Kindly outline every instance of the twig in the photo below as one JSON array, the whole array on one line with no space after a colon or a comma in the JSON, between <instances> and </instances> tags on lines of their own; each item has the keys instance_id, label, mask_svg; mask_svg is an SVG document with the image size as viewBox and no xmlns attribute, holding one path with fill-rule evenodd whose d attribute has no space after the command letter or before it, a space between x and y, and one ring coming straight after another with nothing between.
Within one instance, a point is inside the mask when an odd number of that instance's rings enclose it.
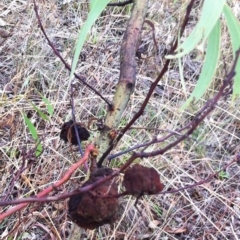
<instances>
[{"instance_id":1,"label":"twig","mask_svg":"<svg viewBox=\"0 0 240 240\"><path fill-rule=\"evenodd\" d=\"M71 93L71 98L70 102L72 113L73 126L75 131L75 133L77 140L78 145L80 154L82 157L84 154L84 152L81 145L81 139L80 139L76 123L75 112L74 102L73 93L73 87L72 82L70 87ZM84 166L86 171L88 170L88 166L86 162L85 161Z\"/></svg>"},{"instance_id":2,"label":"twig","mask_svg":"<svg viewBox=\"0 0 240 240\"><path fill-rule=\"evenodd\" d=\"M122 7L129 4L133 3L133 0L129 0L121 2L110 3L106 6L118 6Z\"/></svg>"},{"instance_id":3,"label":"twig","mask_svg":"<svg viewBox=\"0 0 240 240\"><path fill-rule=\"evenodd\" d=\"M74 103L73 92L73 87L71 83L71 98L70 103L72 112L72 116L73 124L75 132L77 139L79 150L82 157L84 154L84 153L81 146L81 142L78 132L76 124L75 111Z\"/></svg>"},{"instance_id":4,"label":"twig","mask_svg":"<svg viewBox=\"0 0 240 240\"><path fill-rule=\"evenodd\" d=\"M14 208L18 208L20 206L25 205L22 207L25 207L28 203L41 202L47 203L48 202L58 201L80 193L89 191L94 188L103 183L110 180L121 172L123 172L126 168L130 166L130 165L136 158L134 154L132 156L119 170L114 172L106 177L99 180L93 183L75 190L69 193L60 194L56 196L44 197L47 194L43 194L40 196L39 194L43 193L43 191L35 196L37 197L32 197L8 201L3 202L5 201L0 202L0 206L6 206L16 204L20 204ZM11 209L6 212L2 214L0 214L0 220L1 220L10 215L21 209L21 208L12 212ZM55 187L55 186L58 182L53 186L50 192L57 187ZM44 191L48 190L50 187L44 190ZM87 151L86 149L85 154L85 156ZM91 146L90 144L88 147ZM80 163L83 164L83 163L84 162ZM84 158L80 159L81 160Z\"/></svg>"},{"instance_id":5,"label":"twig","mask_svg":"<svg viewBox=\"0 0 240 240\"><path fill-rule=\"evenodd\" d=\"M176 135L180 135L181 136L185 134L182 134L179 132L185 130L183 129L178 129L174 131L168 130L164 130L156 128L140 127L132 127L129 129L141 129L156 130L166 132L170 132L170 134L166 136L161 138L157 138L157 137L152 140L142 144L138 144L134 146L123 151L119 152L115 154L110 155L106 158L109 160L111 160L124 154L135 150L143 147L147 147L153 144L154 144L158 143L163 142L169 138ZM190 136L186 136L189 138L193 140L194 141L198 141Z\"/></svg>"},{"instance_id":6,"label":"twig","mask_svg":"<svg viewBox=\"0 0 240 240\"><path fill-rule=\"evenodd\" d=\"M71 71L71 67L64 59L54 46L54 45L50 40L47 35L42 24L40 17L38 13L38 8L36 4L35 0L33 0L34 6L34 10L36 14L38 21L39 26L47 41L49 45L52 49L54 53L62 62L66 68L67 69L70 71ZM107 103L108 106L110 111L113 109L113 105L107 99L101 95L99 91L98 91L93 87L86 82L83 77L81 77L75 73L74 72L74 76L90 89L103 100Z\"/></svg>"},{"instance_id":7,"label":"twig","mask_svg":"<svg viewBox=\"0 0 240 240\"><path fill-rule=\"evenodd\" d=\"M61 179L54 184L45 189L36 195L35 200L37 200L37 199L47 195L54 190L62 185L69 180L72 174L83 164L88 160L89 154L95 150L95 146L91 144L86 148L84 156L76 163L72 165L69 169L64 175ZM1 214L0 215L0 221L14 213L18 212L19 211L28 205L27 201L24 201L24 199L21 199L21 200L17 202L17 204L21 202L21 201L24 202L12 208ZM0 201L0 206L10 205L12 201L2 201L1 203Z\"/></svg>"},{"instance_id":8,"label":"twig","mask_svg":"<svg viewBox=\"0 0 240 240\"><path fill-rule=\"evenodd\" d=\"M24 149L21 154L22 156L22 161L21 166L17 171L17 172L12 174L13 177L12 177L9 187L6 189L8 189L5 195L5 199L4 197L3 201L6 201L9 196L10 192L11 193L14 186L15 181L19 178L19 177L27 168L26 166L25 168L26 159L33 155L33 154L36 150L36 148L32 149L28 152L26 153Z\"/></svg>"},{"instance_id":9,"label":"twig","mask_svg":"<svg viewBox=\"0 0 240 240\"><path fill-rule=\"evenodd\" d=\"M152 35L154 44L156 48L156 50L158 50L158 46L155 35L155 28L154 24L149 20L147 19L143 22L146 23L152 28Z\"/></svg>"},{"instance_id":10,"label":"twig","mask_svg":"<svg viewBox=\"0 0 240 240\"><path fill-rule=\"evenodd\" d=\"M54 196L45 197L37 198L32 197L23 199L19 199L6 202L0 202L0 206L4 206L13 204L28 203L41 202L45 203L62 200L78 194L81 193L89 191L101 184L112 179L114 177L118 175L119 173L124 171L124 170L138 157L133 155L127 162L127 163L120 168L120 170L114 172L110 175L84 187L80 188L68 193L65 193ZM209 182L215 177L222 171L226 171L227 168L233 164L233 163L238 162L239 158L238 153L234 158L233 160L220 170L212 174L207 178L203 180L197 182L193 184L189 185L179 188L171 190L159 192L157 195L169 194L170 193L176 193L181 191L199 186L205 183ZM131 194L126 191L116 195L107 196L101 196L106 198L111 197L118 197L118 198L126 195L130 195ZM151 194L155 196L157 194ZM152 195L148 194L146 195Z\"/></svg>"}]
</instances>

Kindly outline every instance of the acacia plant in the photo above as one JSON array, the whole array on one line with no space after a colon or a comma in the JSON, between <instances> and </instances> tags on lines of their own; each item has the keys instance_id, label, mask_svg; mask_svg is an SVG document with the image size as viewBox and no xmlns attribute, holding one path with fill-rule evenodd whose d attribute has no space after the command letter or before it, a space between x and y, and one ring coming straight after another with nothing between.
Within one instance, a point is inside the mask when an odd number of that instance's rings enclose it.
<instances>
[{"instance_id":1,"label":"acacia plant","mask_svg":"<svg viewBox=\"0 0 240 240\"><path fill-rule=\"evenodd\" d=\"M227 171L240 163L240 153L236 150L232 156L217 167L211 166L211 172L202 170L206 168L197 158L193 148L201 148L207 140L201 133L209 117L216 109L223 108L221 104L231 102L233 109L240 93L240 25L232 10L234 2L230 4L224 0L214 1L208 0L200 1L190 0L185 3L178 1L171 2L173 7L181 6L175 34L164 51L160 52L156 21L151 19L148 10L151 4L158 6L157 1L137 0L110 3L110 0L93 0L88 4L89 12L86 20L79 33L74 50L74 55L71 65L59 50L47 30L43 18L43 4L34 0L28 7L33 9L38 28L55 59L64 66L65 71L70 74L62 88L66 89L61 96L61 102L68 102L70 113L67 120L62 119L60 130L57 137L71 154L60 153L66 159L76 156L80 159L68 165L64 172L52 173L58 176L54 181L50 177L37 189L33 189L31 181L26 180L31 190L23 189L14 194L14 187L23 177L27 171L43 157L50 158L51 154L60 150L49 148L46 134L39 134L38 128L31 120L30 112L21 114L27 128L33 139L32 147L19 145L15 150L15 157L20 163L2 194L0 204L3 208L0 216L2 237L24 236L18 233L22 223L27 223L28 216L32 215L47 204L53 204L59 214L54 221L58 222L63 215L65 220L59 229L53 224L55 231L51 230L40 222L35 225L53 239L76 239L85 238L79 228L95 230L102 234L101 229L115 228L114 232L120 232L117 219L122 219L127 208L127 196L133 196L136 213L144 219L145 207L139 208L139 202L147 197L148 205L155 203L155 213L157 220L151 220L150 228L155 229L159 228L158 236L163 236L180 234L184 237L210 236L212 229L205 231L203 224L201 233L194 233L194 226L186 226L187 219L176 227L168 221L168 213L159 207L159 201L163 209L167 209L166 196L190 195L200 187L204 190L206 186L220 180L224 186L224 180L228 178ZM119 76L114 88L113 96L106 95L103 83L99 89L83 74L78 73L79 58L84 59L84 46L88 44L89 31L100 21L102 16L120 11L130 10L130 15L121 38L119 57ZM178 89L183 97L176 107L179 120L175 121L176 115L169 110L170 106L166 105L161 109L161 98L154 96L163 81L172 81L168 78L174 65L178 65ZM101 109L104 114L91 113L88 117L88 123L77 121L86 113L79 114L79 103L76 99L76 94L82 98L87 95L80 91L82 87L91 96L97 98L96 104L102 101ZM53 108L54 103L36 89L38 95L46 108L44 111L39 104L30 102L27 94L25 97L32 109L38 116L38 121L51 122L57 110ZM197 54L202 65L199 69L194 87L186 81L184 61L192 54ZM139 79L140 65L148 62L153 62L154 70L148 89L141 87L145 77ZM224 27L228 34L230 52L221 52L224 35L220 32ZM127 135L131 137L131 145L133 145L136 131L143 131L145 136L133 146L123 145L127 140ZM183 153L179 152L178 146L192 159L196 156L196 164L182 166ZM153 124L143 124L147 117L151 118L151 108L155 103L154 114L159 115L161 119ZM137 105L132 99L140 87L144 91L143 97ZM198 169L200 165L202 176L194 180L191 176L192 168ZM234 192L235 196L228 203L239 210L239 205L235 202L240 192ZM228 233L224 231L217 233L226 239L230 236L238 235L239 231ZM179 176L179 184L173 185L166 179ZM206 217L217 232L219 228L203 211L202 216ZM180 177L178 164L187 169L184 177ZM154 51L150 51L155 56L143 57L150 45ZM195 17L193 11L199 11L197 21L191 26L191 19ZM176 173L164 165L170 166L168 156L176 168ZM78 171L83 171L84 180L75 176ZM161 91L171 92L174 86L167 82L166 87L171 89ZM111 43L101 51L106 52L116 43ZM136 234L137 238L144 234L140 227ZM18 218L14 224L8 227L8 222ZM34 179L38 179L38 171L33 171ZM64 207L58 209L59 202L64 202ZM156 235L148 234L148 238L156 239ZM146 35L151 35L150 42L145 40ZM216 77L223 73L222 78L216 82ZM187 208L182 200L181 209ZM230 217L221 212L224 219ZM165 120L171 128L164 126ZM90 55L96 53L99 49L95 49ZM231 213L233 218L240 215ZM60 232L62 228L71 230ZM81 105L87 111L88 106ZM194 213L186 216L190 219ZM114 233L108 233L111 239ZM25 86L23 85L18 94L23 90ZM6 119L0 123L5 127L4 123ZM157 162L162 162L159 168ZM66 227L67 221L71 227ZM178 201L173 197L172 202ZM209 90L214 86L214 91ZM44 122L44 127L49 126ZM124 199L122 204L119 199ZM148 34L145 28L149 28ZM162 173L161 168L166 169ZM146 138L149 134L151 139Z\"/></svg>"}]
</instances>

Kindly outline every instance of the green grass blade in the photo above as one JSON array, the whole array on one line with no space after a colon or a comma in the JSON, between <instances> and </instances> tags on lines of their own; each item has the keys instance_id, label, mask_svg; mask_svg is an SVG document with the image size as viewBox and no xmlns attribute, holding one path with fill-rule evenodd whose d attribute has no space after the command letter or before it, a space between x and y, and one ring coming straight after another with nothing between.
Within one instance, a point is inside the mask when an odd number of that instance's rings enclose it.
<instances>
[{"instance_id":1,"label":"green grass blade","mask_svg":"<svg viewBox=\"0 0 240 240\"><path fill-rule=\"evenodd\" d=\"M205 0L203 4L202 13L202 14L199 21L196 26L192 32L182 44L178 47L176 51L178 53L175 55L169 55L165 57L169 59L177 58L181 57L187 54L195 48L200 41L205 41L208 37L219 18L223 10L226 0Z\"/></svg>"},{"instance_id":2,"label":"green grass blade","mask_svg":"<svg viewBox=\"0 0 240 240\"><path fill-rule=\"evenodd\" d=\"M205 59L203 65L201 73L199 77L199 79L191 95L181 108L182 110L186 108L189 105L192 100L197 101L201 98L208 88L214 75L216 71L220 55L220 47L221 31L221 27L220 20L218 20L212 31L209 36L208 42Z\"/></svg>"},{"instance_id":3,"label":"green grass blade","mask_svg":"<svg viewBox=\"0 0 240 240\"><path fill-rule=\"evenodd\" d=\"M37 144L36 153L35 151L36 157L37 157L41 155L43 151L43 147L39 140L38 140Z\"/></svg>"},{"instance_id":4,"label":"green grass blade","mask_svg":"<svg viewBox=\"0 0 240 240\"><path fill-rule=\"evenodd\" d=\"M23 83L22 88L21 86L20 94L22 92L24 88L28 86L29 84L30 78L31 80L30 76L28 76Z\"/></svg>"},{"instance_id":5,"label":"green grass blade","mask_svg":"<svg viewBox=\"0 0 240 240\"><path fill-rule=\"evenodd\" d=\"M34 110L38 112L39 116L43 119L47 121L49 121L49 119L36 105L32 103L30 103L34 109Z\"/></svg>"},{"instance_id":6,"label":"green grass blade","mask_svg":"<svg viewBox=\"0 0 240 240\"><path fill-rule=\"evenodd\" d=\"M46 104L48 113L51 117L52 116L54 111L54 108L50 101L45 97L44 98L43 94L38 91L38 93L42 98L43 102Z\"/></svg>"},{"instance_id":7,"label":"green grass blade","mask_svg":"<svg viewBox=\"0 0 240 240\"><path fill-rule=\"evenodd\" d=\"M91 7L87 20L83 26L80 32L79 31L78 40L76 46L76 51L75 49L74 57L72 62L72 66L70 76L70 82L73 78L74 74L76 68L80 53L82 49L84 43L86 39L88 32L91 28L94 23L106 6L111 0L92 0L91 3ZM69 84L68 89L70 85L70 83L69 82Z\"/></svg>"},{"instance_id":8,"label":"green grass blade","mask_svg":"<svg viewBox=\"0 0 240 240\"><path fill-rule=\"evenodd\" d=\"M37 131L34 125L33 124L25 114L23 112L23 116L25 123L27 126L34 140L36 141L38 140L38 136Z\"/></svg>"},{"instance_id":9,"label":"green grass blade","mask_svg":"<svg viewBox=\"0 0 240 240\"><path fill-rule=\"evenodd\" d=\"M29 119L24 113L22 113L24 120L24 121L28 128L33 138L37 145L36 152L37 153L35 153L37 157L42 153L43 149L42 144L41 145L40 140L38 136L37 131L35 127L31 121Z\"/></svg>"},{"instance_id":10,"label":"green grass blade","mask_svg":"<svg viewBox=\"0 0 240 240\"><path fill-rule=\"evenodd\" d=\"M46 104L47 108L47 110L50 116L52 116L54 111L53 105L51 103L46 97L42 96L42 99L45 104Z\"/></svg>"},{"instance_id":11,"label":"green grass blade","mask_svg":"<svg viewBox=\"0 0 240 240\"><path fill-rule=\"evenodd\" d=\"M234 58L236 53L236 52L240 47L240 24L236 17L234 15L230 7L226 5L224 6L224 10L223 12L226 19L227 24L230 35L232 46L233 52ZM240 60L239 58L236 67L236 71L235 69L236 74L234 78L233 91L233 99L234 101L237 96L240 96Z\"/></svg>"}]
</instances>

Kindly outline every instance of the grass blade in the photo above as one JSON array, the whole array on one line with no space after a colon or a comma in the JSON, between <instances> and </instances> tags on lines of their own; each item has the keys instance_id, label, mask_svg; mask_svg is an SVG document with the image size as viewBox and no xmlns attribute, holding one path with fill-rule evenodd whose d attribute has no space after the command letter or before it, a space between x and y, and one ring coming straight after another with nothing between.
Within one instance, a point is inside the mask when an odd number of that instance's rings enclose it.
<instances>
[{"instance_id":1,"label":"grass blade","mask_svg":"<svg viewBox=\"0 0 240 240\"><path fill-rule=\"evenodd\" d=\"M42 144L41 145L40 140L38 136L37 131L35 127L31 121L29 119L24 113L22 113L24 120L24 121L28 128L37 146L35 154L36 154L36 158L37 157L42 153L43 149Z\"/></svg>"},{"instance_id":2,"label":"grass blade","mask_svg":"<svg viewBox=\"0 0 240 240\"><path fill-rule=\"evenodd\" d=\"M36 105L32 103L30 103L34 109L36 112L37 110L37 112L41 118L47 121L49 121L49 119Z\"/></svg>"},{"instance_id":3,"label":"grass blade","mask_svg":"<svg viewBox=\"0 0 240 240\"><path fill-rule=\"evenodd\" d=\"M45 104L46 104L47 108L47 110L50 116L52 116L54 111L54 109L51 103L46 97L42 96L42 99Z\"/></svg>"},{"instance_id":4,"label":"grass blade","mask_svg":"<svg viewBox=\"0 0 240 240\"><path fill-rule=\"evenodd\" d=\"M38 136L37 131L35 127L28 117L23 113L23 115L25 123L27 126L34 140L36 141L38 140Z\"/></svg>"}]
</instances>

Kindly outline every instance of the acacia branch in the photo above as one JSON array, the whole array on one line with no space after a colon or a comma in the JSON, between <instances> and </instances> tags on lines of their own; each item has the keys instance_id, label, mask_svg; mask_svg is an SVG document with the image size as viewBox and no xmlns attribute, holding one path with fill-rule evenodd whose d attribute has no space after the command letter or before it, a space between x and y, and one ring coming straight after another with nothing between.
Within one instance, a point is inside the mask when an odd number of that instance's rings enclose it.
<instances>
[{"instance_id":1,"label":"acacia branch","mask_svg":"<svg viewBox=\"0 0 240 240\"><path fill-rule=\"evenodd\" d=\"M159 155L164 153L170 149L175 146L180 142L189 137L192 133L204 119L214 108L221 97L225 95L228 91L227 87L231 86L233 77L235 76L235 72L236 64L239 58L240 50L236 51L236 56L231 69L229 73L224 80L222 85L219 90L219 91L212 99L208 100L201 110L197 113L192 121L187 124L182 128L178 130L177 134L183 130L188 129L186 133L182 135L175 141L169 144L164 148L156 151L150 152L145 152L133 153L131 157L128 160L119 170L114 172L108 176L86 186L80 188L69 193L60 194L52 197L43 197L38 195L36 196L42 198L29 198L21 199L5 202L0 202L0 206L3 206L13 204L20 204L18 203L26 204L32 202L47 202L58 201L78 194L84 192L89 191L94 188L115 177L129 167L135 159L140 158L144 158ZM212 174L207 178L194 184L185 186L184 187L168 191L164 191L157 194L175 193L184 190L198 186L210 181L217 175L235 162L239 162L240 157L239 153L232 161L219 171ZM119 197L130 194L126 191L115 196L115 197ZM173 132L167 136L171 136L175 133ZM0 215L0 221L2 216ZM158 142L157 138L155 141Z\"/></svg>"},{"instance_id":2,"label":"acacia branch","mask_svg":"<svg viewBox=\"0 0 240 240\"><path fill-rule=\"evenodd\" d=\"M145 152L133 153L131 157L128 160L120 169L120 170L113 173L105 178L102 179L92 185L87 186L90 190L92 186L94 187L99 184L109 180L125 170L126 168L130 166L133 161L138 158L145 158L159 155L163 154L167 151L175 146L182 141L189 137L198 126L199 124L203 122L204 118L212 111L221 97L225 96L225 94L229 92L227 88L231 86L233 77L235 76L235 70L237 62L239 58L240 52L240 48L236 53L236 55L231 69L229 73L225 78L223 81L222 85L219 90L219 91L212 99L208 100L199 112L195 115L194 119L185 125L181 130L177 129L176 132L181 132L182 130L186 130L186 133L173 142L169 144L164 148L156 151L150 152ZM237 161L239 161L239 155ZM170 135L172 134L171 132Z\"/></svg>"},{"instance_id":3,"label":"acacia branch","mask_svg":"<svg viewBox=\"0 0 240 240\"><path fill-rule=\"evenodd\" d=\"M80 159L78 163L74 164L67 172L62 179L52 186L49 187L38 194L37 194L35 198L27 198L4 202L0 202L0 206L3 206L11 204L19 204L19 205L15 207L0 215L0 220L2 220L6 217L20 210L29 204L27 202L48 202L61 200L80 193L88 191L105 182L110 180L129 167L135 159L140 158L144 158L159 155L164 153L188 137L214 108L221 97L225 95L228 91L227 87L231 86L233 77L235 76L235 72L236 64L239 58L240 50L238 50L233 64L231 69L229 73L224 80L221 87L219 91L212 99L208 100L201 110L197 113L192 121L187 124L182 129L190 128L185 134L181 136L175 141L169 144L165 148L155 151L151 152L147 152L133 153L131 157L128 160L119 170L114 172L108 176L86 186L68 193L62 194L52 197L43 197L67 181L75 170L87 160L90 152L94 151L95 147L93 145L89 145L86 150L84 157ZM211 181L213 177L220 173L220 170L212 175L208 178L191 185L186 186L181 188L168 191L161 192L160 194L173 193L200 185L206 182ZM225 169L233 163L235 162L239 162L240 156L238 154L233 161L232 161L224 168L221 171ZM120 197L129 193L125 192L118 195ZM20 202L25 202L20 204Z\"/></svg>"},{"instance_id":4,"label":"acacia branch","mask_svg":"<svg viewBox=\"0 0 240 240\"><path fill-rule=\"evenodd\" d=\"M131 16L128 23L127 28L124 35L121 47L120 58L120 74L119 79L113 101L114 109L113 111L108 111L105 121L105 127L100 133L100 135L96 144L100 146L99 150L100 156L106 151L113 140L109 135L110 131L116 129L118 126L122 117L122 115L128 104L130 97L134 90L136 77L136 68L137 64L135 58L141 36L142 29L145 18L148 0L135 0L133 6ZM102 162L101 159L98 163L98 167L102 167Z\"/></svg>"},{"instance_id":5,"label":"acacia branch","mask_svg":"<svg viewBox=\"0 0 240 240\"><path fill-rule=\"evenodd\" d=\"M98 166L101 166L106 157L107 157L113 148L120 140L123 136L143 113L153 93L159 82L167 71L170 63L170 59L167 59L163 67L156 80L152 83L148 93L140 109L139 110L130 121L121 131L121 132L114 141L103 154L98 163ZM183 21L180 31L180 35L181 37L183 33L188 22L190 13L191 11L195 0L191 0L187 8L184 20ZM176 49L178 43L176 39L170 51L170 54L174 52Z\"/></svg>"}]
</instances>

